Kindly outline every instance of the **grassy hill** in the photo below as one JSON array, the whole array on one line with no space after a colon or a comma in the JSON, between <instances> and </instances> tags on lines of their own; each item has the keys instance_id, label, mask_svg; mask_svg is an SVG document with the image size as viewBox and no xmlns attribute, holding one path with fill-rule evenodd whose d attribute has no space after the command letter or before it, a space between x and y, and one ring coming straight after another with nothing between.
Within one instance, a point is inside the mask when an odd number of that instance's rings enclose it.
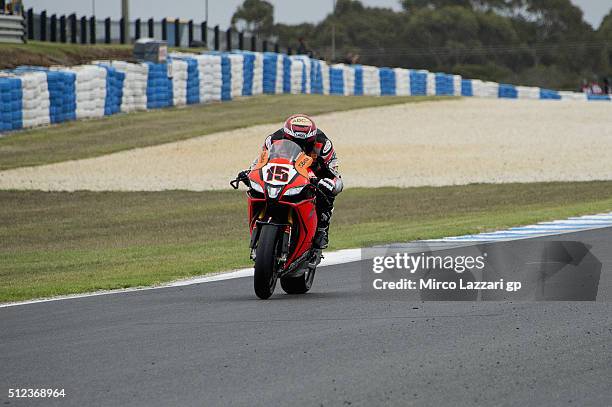
<instances>
[{"instance_id":1,"label":"grassy hill","mask_svg":"<svg viewBox=\"0 0 612 407\"><path fill-rule=\"evenodd\" d=\"M87 63L94 60L116 59L129 61L133 61L132 54L132 45L110 44L83 45L79 44L69 44L32 41L25 44L0 44L0 69L12 69L18 66L27 65L43 66L48 67L54 65L73 66ZM198 52L203 49L192 48L190 49L171 48L172 51L179 51Z\"/></svg>"}]
</instances>

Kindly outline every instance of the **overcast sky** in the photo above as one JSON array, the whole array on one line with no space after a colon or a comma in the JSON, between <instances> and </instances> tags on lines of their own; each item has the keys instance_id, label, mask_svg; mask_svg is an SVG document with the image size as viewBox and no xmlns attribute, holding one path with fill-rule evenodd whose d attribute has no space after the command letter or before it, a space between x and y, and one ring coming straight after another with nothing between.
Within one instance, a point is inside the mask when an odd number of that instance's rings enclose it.
<instances>
[{"instance_id":1,"label":"overcast sky","mask_svg":"<svg viewBox=\"0 0 612 407\"><path fill-rule=\"evenodd\" d=\"M205 0L130 0L130 19L152 17L159 19L166 17L177 17L199 21L204 20L205 12ZM91 14L95 3L96 14L101 17L119 18L121 0L23 0L27 7L32 7L39 11L46 9L51 13L68 14L74 12L78 14ZM317 22L323 19L332 9L332 0L269 0L275 7L275 21L284 23L293 24L304 22ZM218 24L223 28L228 26L233 12L244 0L209 0L209 19L212 26ZM612 0L571 0L583 9L587 21L597 29L602 19L612 8ZM398 0L360 0L367 5L400 9Z\"/></svg>"}]
</instances>

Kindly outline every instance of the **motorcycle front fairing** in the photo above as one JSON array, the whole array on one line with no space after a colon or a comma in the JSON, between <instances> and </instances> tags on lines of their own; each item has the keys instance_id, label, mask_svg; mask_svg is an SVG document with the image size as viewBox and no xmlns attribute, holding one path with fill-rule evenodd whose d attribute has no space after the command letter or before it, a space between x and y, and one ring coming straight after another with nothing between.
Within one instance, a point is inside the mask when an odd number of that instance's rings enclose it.
<instances>
[{"instance_id":1,"label":"motorcycle front fairing","mask_svg":"<svg viewBox=\"0 0 612 407\"><path fill-rule=\"evenodd\" d=\"M251 250L256 245L258 234L257 224L265 223L277 225L279 229L278 233L285 233L283 242L287 241L286 256L282 270L290 270L295 260L302 260L311 249L313 238L317 228L316 199L309 180L314 175L310 169L312 159L305 154L298 145L288 140L283 140L274 143L269 150L263 150L257 163L249 175L250 189L248 193L251 237Z\"/></svg>"}]
</instances>

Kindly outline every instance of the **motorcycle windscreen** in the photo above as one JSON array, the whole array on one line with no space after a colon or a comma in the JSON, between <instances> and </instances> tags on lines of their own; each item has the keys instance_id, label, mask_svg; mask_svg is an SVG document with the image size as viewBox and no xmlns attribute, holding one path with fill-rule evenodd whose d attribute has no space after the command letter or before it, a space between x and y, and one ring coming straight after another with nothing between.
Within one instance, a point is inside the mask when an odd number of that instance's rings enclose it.
<instances>
[{"instance_id":1,"label":"motorcycle windscreen","mask_svg":"<svg viewBox=\"0 0 612 407\"><path fill-rule=\"evenodd\" d=\"M302 153L302 150L299 145L289 140L279 140L272 144L269 150L268 158L269 160L278 159L283 159L288 160L291 164L295 163L298 158Z\"/></svg>"}]
</instances>

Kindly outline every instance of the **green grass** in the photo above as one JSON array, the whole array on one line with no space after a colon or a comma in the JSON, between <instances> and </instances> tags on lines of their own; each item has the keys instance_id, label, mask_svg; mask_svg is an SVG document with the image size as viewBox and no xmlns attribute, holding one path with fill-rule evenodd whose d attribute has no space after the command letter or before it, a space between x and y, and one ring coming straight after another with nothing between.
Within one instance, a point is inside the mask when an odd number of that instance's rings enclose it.
<instances>
[{"instance_id":1,"label":"green grass","mask_svg":"<svg viewBox=\"0 0 612 407\"><path fill-rule=\"evenodd\" d=\"M201 192L170 191L162 192L87 192L63 193L0 191L0 301L11 301L96 290L155 284L180 278L249 265L245 198L243 193L231 191ZM612 210L612 182L586 182L578 183L503 184L499 185L485 184L445 187L349 189L338 198L331 234L331 249L347 248L479 232L577 215Z\"/></svg>"},{"instance_id":2,"label":"green grass","mask_svg":"<svg viewBox=\"0 0 612 407\"><path fill-rule=\"evenodd\" d=\"M330 112L431 100L442 100L446 98L416 97L353 97L310 95L275 95L239 99L230 103L218 103L127 114L116 115L94 120L69 122L59 125L14 133L0 139L0 170L18 167L30 166L103 155L129 149L160 144L223 131L256 125L276 122L280 123L289 115L298 112L315 115Z\"/></svg>"}]
</instances>

